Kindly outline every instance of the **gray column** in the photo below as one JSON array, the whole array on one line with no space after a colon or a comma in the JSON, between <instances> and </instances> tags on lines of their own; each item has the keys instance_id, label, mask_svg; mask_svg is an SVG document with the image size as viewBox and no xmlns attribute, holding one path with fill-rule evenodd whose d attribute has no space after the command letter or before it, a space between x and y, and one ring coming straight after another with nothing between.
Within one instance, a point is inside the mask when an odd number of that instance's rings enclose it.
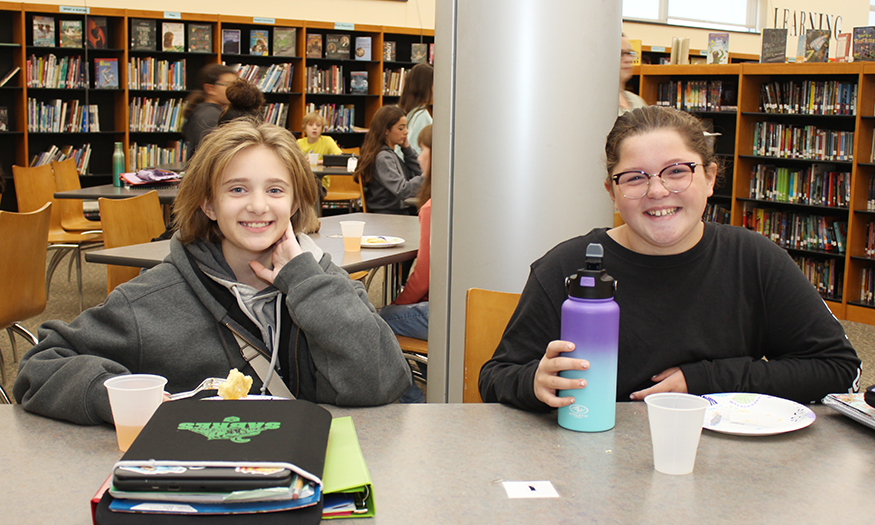
<instances>
[{"instance_id":1,"label":"gray column","mask_svg":"<svg viewBox=\"0 0 875 525\"><path fill-rule=\"evenodd\" d=\"M520 293L527 277L529 265L557 243L612 222L612 205L603 188L605 137L617 115L621 16L621 2L585 0L436 0L436 59L434 125L428 398L429 402L461 402L462 394L466 289L475 287Z\"/></svg>"}]
</instances>

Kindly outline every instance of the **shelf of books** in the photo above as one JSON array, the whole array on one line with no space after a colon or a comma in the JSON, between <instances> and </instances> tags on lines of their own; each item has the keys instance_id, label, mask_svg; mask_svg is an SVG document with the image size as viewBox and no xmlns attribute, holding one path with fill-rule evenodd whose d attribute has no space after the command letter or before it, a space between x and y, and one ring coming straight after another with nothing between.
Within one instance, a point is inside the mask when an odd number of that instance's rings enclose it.
<instances>
[{"instance_id":1,"label":"shelf of books","mask_svg":"<svg viewBox=\"0 0 875 525\"><path fill-rule=\"evenodd\" d=\"M26 162L24 153L25 135L25 102L21 70L22 66L22 38L21 31L24 13L21 9L21 4L12 4L0 1L0 139L7 145L0 149L0 162L7 187L12 185L11 165ZM0 205L5 211L14 201L14 194L7 190L3 195ZM7 146L13 144L13 149Z\"/></svg>"}]
</instances>

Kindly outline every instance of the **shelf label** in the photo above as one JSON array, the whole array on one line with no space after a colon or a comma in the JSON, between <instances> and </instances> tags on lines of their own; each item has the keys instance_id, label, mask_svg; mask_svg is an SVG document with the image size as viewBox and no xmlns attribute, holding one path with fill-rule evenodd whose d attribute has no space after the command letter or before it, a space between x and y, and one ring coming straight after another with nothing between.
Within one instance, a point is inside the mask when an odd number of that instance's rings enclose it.
<instances>
[{"instance_id":1,"label":"shelf label","mask_svg":"<svg viewBox=\"0 0 875 525\"><path fill-rule=\"evenodd\" d=\"M171 12L165 11L164 14L164 18L169 19L181 19L181 12Z\"/></svg>"},{"instance_id":2,"label":"shelf label","mask_svg":"<svg viewBox=\"0 0 875 525\"><path fill-rule=\"evenodd\" d=\"M700 50L699 54L701 55L699 56L706 56L708 55L708 51L706 50Z\"/></svg>"},{"instance_id":3,"label":"shelf label","mask_svg":"<svg viewBox=\"0 0 875 525\"><path fill-rule=\"evenodd\" d=\"M90 14L90 8L86 7L70 6L59 6L59 12L62 13L87 14Z\"/></svg>"},{"instance_id":4,"label":"shelf label","mask_svg":"<svg viewBox=\"0 0 875 525\"><path fill-rule=\"evenodd\" d=\"M334 27L335 30L347 30L351 31L355 29L355 24L353 23L349 23L335 22Z\"/></svg>"},{"instance_id":5,"label":"shelf label","mask_svg":"<svg viewBox=\"0 0 875 525\"><path fill-rule=\"evenodd\" d=\"M650 52L665 52L666 50L666 48L665 47L657 46L651 46L650 50L652 51Z\"/></svg>"},{"instance_id":6,"label":"shelf label","mask_svg":"<svg viewBox=\"0 0 875 525\"><path fill-rule=\"evenodd\" d=\"M253 23L266 24L275 24L275 18L255 17L253 17Z\"/></svg>"}]
</instances>

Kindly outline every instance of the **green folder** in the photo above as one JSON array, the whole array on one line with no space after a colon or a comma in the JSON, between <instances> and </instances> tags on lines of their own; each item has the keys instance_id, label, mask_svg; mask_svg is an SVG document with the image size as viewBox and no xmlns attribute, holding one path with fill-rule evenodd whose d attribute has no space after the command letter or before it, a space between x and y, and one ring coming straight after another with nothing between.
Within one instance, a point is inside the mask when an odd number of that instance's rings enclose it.
<instances>
[{"instance_id":1,"label":"green folder","mask_svg":"<svg viewBox=\"0 0 875 525\"><path fill-rule=\"evenodd\" d=\"M344 518L362 518L373 517L375 513L374 494L371 478L360 447L352 418L348 416L333 419L331 424L323 474L323 494L340 493L360 493L366 502L367 512L349 515L323 516L323 519Z\"/></svg>"}]
</instances>

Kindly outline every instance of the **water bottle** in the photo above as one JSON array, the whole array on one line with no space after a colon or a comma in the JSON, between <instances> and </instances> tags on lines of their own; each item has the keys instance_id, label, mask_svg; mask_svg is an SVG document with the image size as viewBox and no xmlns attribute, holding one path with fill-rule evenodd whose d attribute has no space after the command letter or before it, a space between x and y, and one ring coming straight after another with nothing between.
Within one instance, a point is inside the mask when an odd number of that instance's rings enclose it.
<instances>
[{"instance_id":1,"label":"water bottle","mask_svg":"<svg viewBox=\"0 0 875 525\"><path fill-rule=\"evenodd\" d=\"M120 176L125 170L125 156L122 142L115 142L112 160L113 174L113 186L119 187L122 186Z\"/></svg>"},{"instance_id":2,"label":"water bottle","mask_svg":"<svg viewBox=\"0 0 875 525\"><path fill-rule=\"evenodd\" d=\"M585 268L580 269L565 280L569 298L562 304L561 319L561 339L575 344L575 349L561 355L578 359L586 359L591 363L588 370L568 370L560 372L560 377L587 380L587 386L581 389L559 390L559 397L574 396L574 404L558 409L558 422L563 428L583 432L600 432L613 428L615 423L619 320L619 307L614 300L615 281L602 267L604 252L602 244L592 243L587 246Z\"/></svg>"}]
</instances>

